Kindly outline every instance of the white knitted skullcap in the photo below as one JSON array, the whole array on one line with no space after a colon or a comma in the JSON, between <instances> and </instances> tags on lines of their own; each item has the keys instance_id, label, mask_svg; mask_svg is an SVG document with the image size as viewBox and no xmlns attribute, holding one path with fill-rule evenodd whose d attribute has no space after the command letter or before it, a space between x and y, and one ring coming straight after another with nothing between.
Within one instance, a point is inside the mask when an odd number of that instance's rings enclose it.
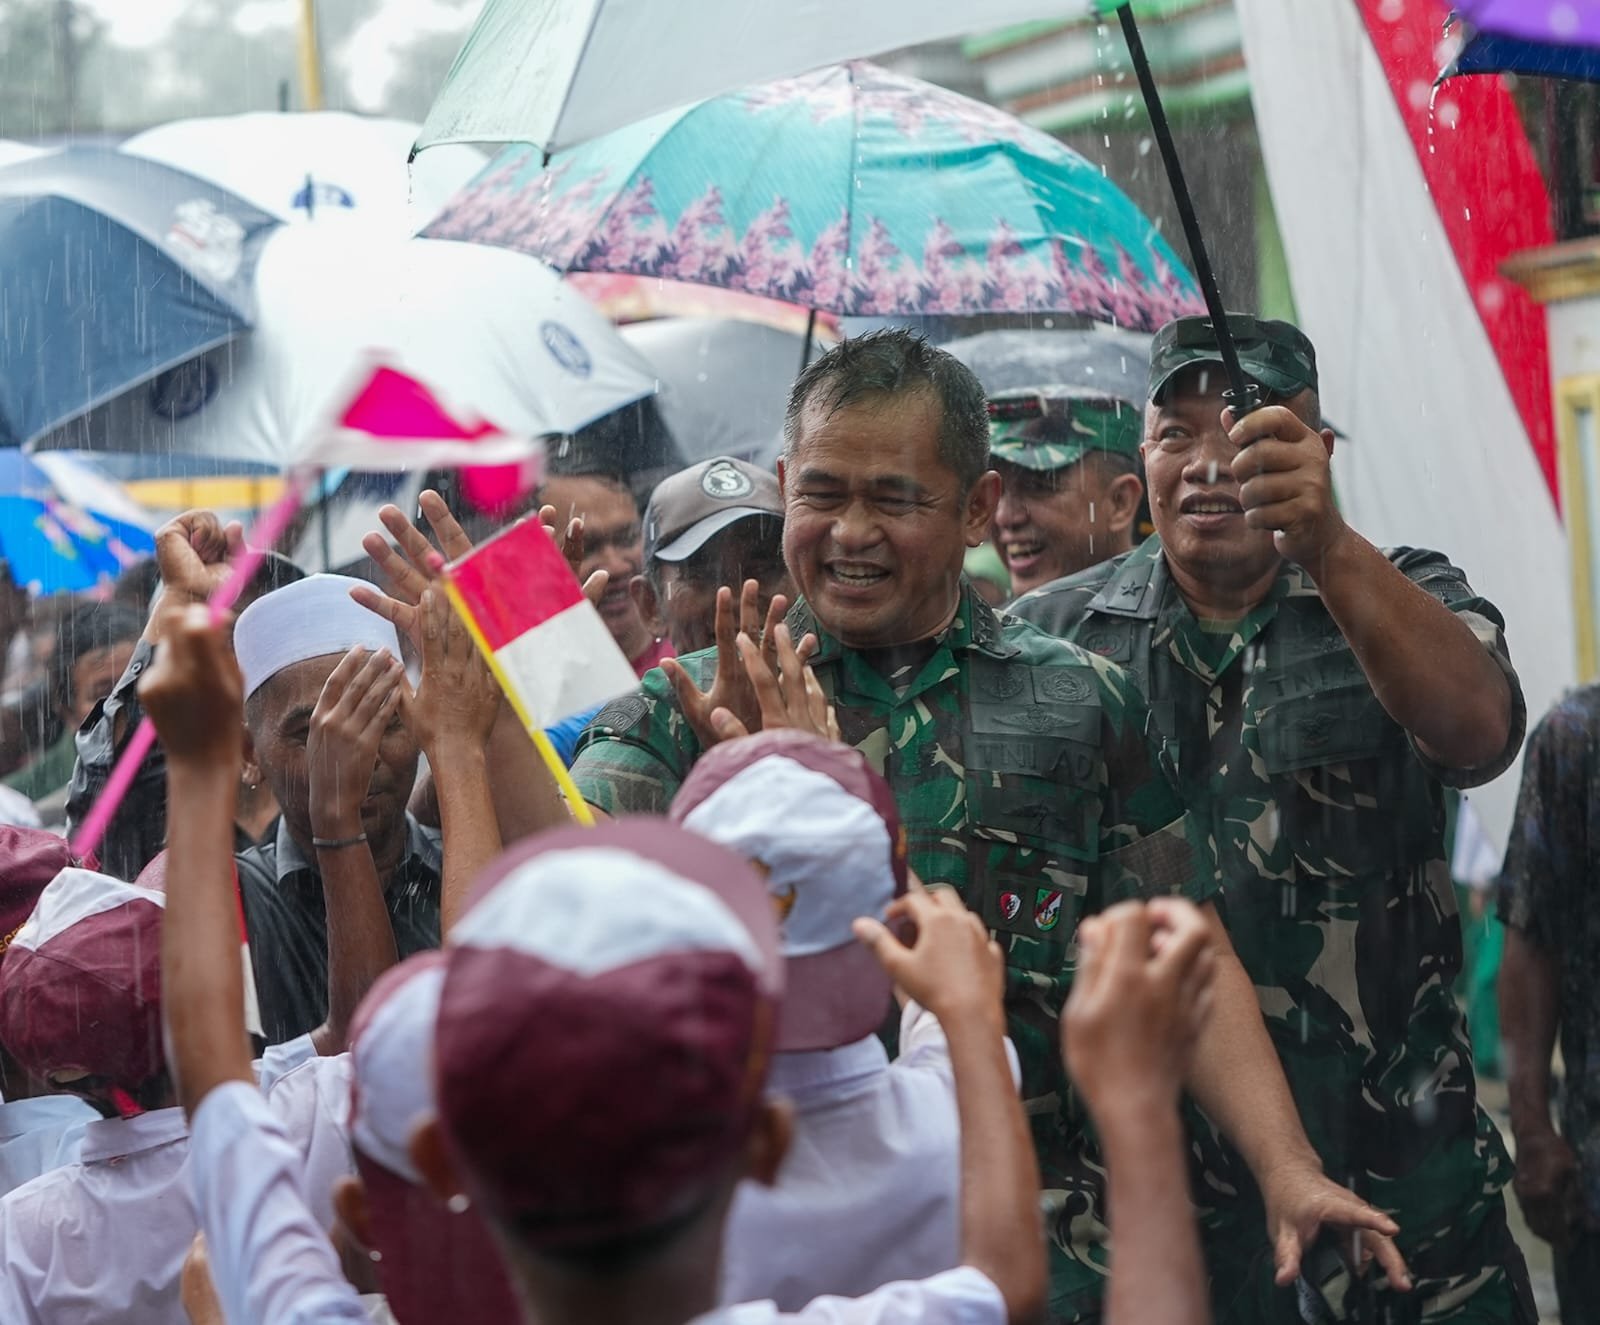
<instances>
[{"instance_id":1,"label":"white knitted skullcap","mask_svg":"<svg viewBox=\"0 0 1600 1325\"><path fill-rule=\"evenodd\" d=\"M350 596L351 588L367 586L364 580L318 573L262 596L239 615L234 632L234 648L244 679L246 699L278 672L309 659L344 653L357 646L374 651L386 650L397 658L401 655L398 637L391 623L357 604Z\"/></svg>"}]
</instances>

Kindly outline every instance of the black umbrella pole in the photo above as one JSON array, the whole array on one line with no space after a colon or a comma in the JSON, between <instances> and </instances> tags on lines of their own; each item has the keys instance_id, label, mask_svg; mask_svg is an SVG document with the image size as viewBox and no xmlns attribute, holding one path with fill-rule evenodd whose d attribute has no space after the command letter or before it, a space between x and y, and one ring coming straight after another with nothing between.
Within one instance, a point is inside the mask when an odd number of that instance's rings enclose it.
<instances>
[{"instance_id":1,"label":"black umbrella pole","mask_svg":"<svg viewBox=\"0 0 1600 1325\"><path fill-rule=\"evenodd\" d=\"M800 372L803 373L809 365L816 322L817 312L814 307L809 310L806 328L804 335L800 365Z\"/></svg>"},{"instance_id":2,"label":"black umbrella pole","mask_svg":"<svg viewBox=\"0 0 1600 1325\"><path fill-rule=\"evenodd\" d=\"M1123 3L1117 12L1170 185L1196 276L1214 329L1229 385L1225 397L1238 418L1264 405L1260 388L1245 377L1226 317L1226 312L1173 137L1130 3Z\"/></svg>"}]
</instances>

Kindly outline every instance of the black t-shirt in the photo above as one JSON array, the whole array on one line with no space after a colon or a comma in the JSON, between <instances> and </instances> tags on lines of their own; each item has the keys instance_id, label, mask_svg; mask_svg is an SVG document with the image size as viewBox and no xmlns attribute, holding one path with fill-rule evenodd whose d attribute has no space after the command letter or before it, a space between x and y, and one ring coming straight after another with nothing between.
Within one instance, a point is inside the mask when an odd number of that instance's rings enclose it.
<instances>
[{"instance_id":1,"label":"black t-shirt","mask_svg":"<svg viewBox=\"0 0 1600 1325\"><path fill-rule=\"evenodd\" d=\"M302 857L280 822L277 832L267 841L235 856L263 1031L268 1044L280 1043L316 1029L327 1016L328 988L326 913L320 875ZM385 894L400 959L440 945L441 856L438 835L407 815L407 852Z\"/></svg>"}]
</instances>

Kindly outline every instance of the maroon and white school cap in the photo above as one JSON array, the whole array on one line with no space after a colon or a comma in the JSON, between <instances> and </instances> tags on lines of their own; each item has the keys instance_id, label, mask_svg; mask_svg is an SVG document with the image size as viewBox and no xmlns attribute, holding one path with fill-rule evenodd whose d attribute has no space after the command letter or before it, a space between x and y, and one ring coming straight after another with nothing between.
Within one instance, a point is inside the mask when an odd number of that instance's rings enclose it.
<instances>
[{"instance_id":1,"label":"maroon and white school cap","mask_svg":"<svg viewBox=\"0 0 1600 1325\"><path fill-rule=\"evenodd\" d=\"M446 955L431 949L390 968L375 982L352 1019L350 1039L352 1073L350 1131L357 1167L367 1191L367 1206L379 1281L398 1320L443 1321L455 1316L465 1320L510 1321L517 1318L516 1300L492 1237L474 1209L451 1213L426 1189L410 1155L410 1143L421 1123L435 1116L434 1041Z\"/></svg>"},{"instance_id":2,"label":"maroon and white school cap","mask_svg":"<svg viewBox=\"0 0 1600 1325\"><path fill-rule=\"evenodd\" d=\"M589 829L573 827L541 835L502 855L479 882L478 898L452 932L436 1033L438 1106L444 1129L473 1197L535 1247L582 1247L634 1235L691 1214L716 1188L740 1153L762 1095L783 975L776 926L761 878L744 858L661 819L634 818Z\"/></svg>"},{"instance_id":3,"label":"maroon and white school cap","mask_svg":"<svg viewBox=\"0 0 1600 1325\"><path fill-rule=\"evenodd\" d=\"M84 869L67 867L44 889L32 914L13 939L0 968L0 1041L25 1068L39 1077L82 1075L104 1078L108 1086L133 1092L165 1067L160 1002L160 937L165 895Z\"/></svg>"},{"instance_id":4,"label":"maroon and white school cap","mask_svg":"<svg viewBox=\"0 0 1600 1325\"><path fill-rule=\"evenodd\" d=\"M776 729L712 747L696 764L670 807L670 819L759 863L767 871L767 888L779 922L787 978L776 1047L783 1052L833 1049L869 1036L882 1025L891 1004L892 982L878 961L852 934L852 921L863 916L879 919L907 887L906 839L891 789L856 749L799 731Z\"/></svg>"},{"instance_id":5,"label":"maroon and white school cap","mask_svg":"<svg viewBox=\"0 0 1600 1325\"><path fill-rule=\"evenodd\" d=\"M32 913L44 889L63 870L76 864L66 841L58 835L41 830L0 825L0 960Z\"/></svg>"}]
</instances>

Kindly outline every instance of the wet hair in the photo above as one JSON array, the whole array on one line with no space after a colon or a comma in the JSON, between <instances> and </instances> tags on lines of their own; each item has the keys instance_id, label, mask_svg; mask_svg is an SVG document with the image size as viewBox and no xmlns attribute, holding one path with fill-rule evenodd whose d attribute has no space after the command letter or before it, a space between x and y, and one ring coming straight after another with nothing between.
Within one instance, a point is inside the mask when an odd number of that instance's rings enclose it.
<instances>
[{"instance_id":1,"label":"wet hair","mask_svg":"<svg viewBox=\"0 0 1600 1325\"><path fill-rule=\"evenodd\" d=\"M989 423L985 390L971 370L950 354L931 345L922 335L905 329L890 328L843 340L803 370L791 389L783 426L785 459L792 461L804 416L813 405L825 407L829 416L852 405L919 393L929 393L938 401L940 416L938 447L941 460L955 473L965 494L989 467Z\"/></svg>"},{"instance_id":2,"label":"wet hair","mask_svg":"<svg viewBox=\"0 0 1600 1325\"><path fill-rule=\"evenodd\" d=\"M65 708L74 702L73 677L76 664L84 654L140 639L143 626L142 617L131 608L112 602L79 601L59 618L56 629L56 642L51 661L52 691L57 708Z\"/></svg>"}]
</instances>

